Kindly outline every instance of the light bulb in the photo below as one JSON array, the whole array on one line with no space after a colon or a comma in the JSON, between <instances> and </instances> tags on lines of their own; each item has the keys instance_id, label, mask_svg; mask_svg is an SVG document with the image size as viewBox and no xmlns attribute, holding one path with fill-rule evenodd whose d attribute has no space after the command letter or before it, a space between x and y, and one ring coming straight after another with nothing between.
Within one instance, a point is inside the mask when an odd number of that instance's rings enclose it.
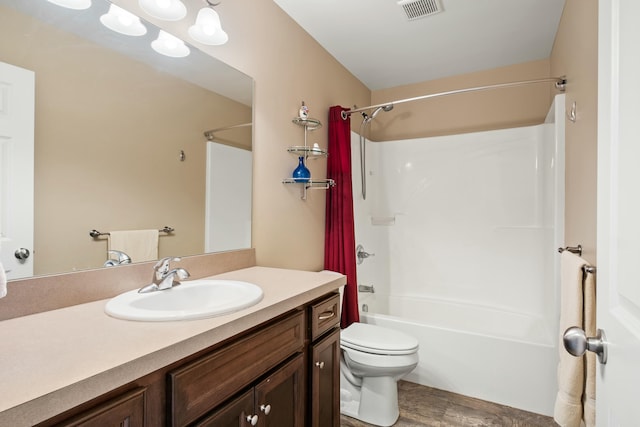
<instances>
[{"instance_id":1,"label":"light bulb","mask_svg":"<svg viewBox=\"0 0 640 427\"><path fill-rule=\"evenodd\" d=\"M188 31L190 37L199 42L208 45L222 45L228 41L228 34L222 29L219 16L212 8L201 8L198 13L195 24L190 27Z\"/></svg>"},{"instance_id":2,"label":"light bulb","mask_svg":"<svg viewBox=\"0 0 640 427\"><path fill-rule=\"evenodd\" d=\"M46 0L53 4L63 7L76 10L81 10L88 9L92 4L91 0Z\"/></svg>"},{"instance_id":3,"label":"light bulb","mask_svg":"<svg viewBox=\"0 0 640 427\"><path fill-rule=\"evenodd\" d=\"M111 4L109 8L108 13L101 16L100 20L103 25L112 30L125 35L136 36L141 36L147 33L147 28L141 23L140 18L128 11L117 6L118 5Z\"/></svg>"},{"instance_id":4,"label":"light bulb","mask_svg":"<svg viewBox=\"0 0 640 427\"><path fill-rule=\"evenodd\" d=\"M139 0L138 3L141 8L148 14L155 18L159 19L172 21L179 20L185 17L187 13L187 10L184 4L179 0Z\"/></svg>"},{"instance_id":5,"label":"light bulb","mask_svg":"<svg viewBox=\"0 0 640 427\"><path fill-rule=\"evenodd\" d=\"M160 29L158 38L151 43L152 48L157 52L163 55L176 58L184 57L189 55L190 51L183 41L176 37Z\"/></svg>"}]
</instances>

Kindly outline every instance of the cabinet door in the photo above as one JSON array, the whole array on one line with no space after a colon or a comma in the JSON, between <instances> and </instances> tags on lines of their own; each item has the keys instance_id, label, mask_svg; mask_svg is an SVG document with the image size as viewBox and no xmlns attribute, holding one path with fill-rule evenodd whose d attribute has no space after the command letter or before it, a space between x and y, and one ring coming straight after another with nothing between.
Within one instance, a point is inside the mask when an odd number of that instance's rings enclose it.
<instances>
[{"instance_id":1,"label":"cabinet door","mask_svg":"<svg viewBox=\"0 0 640 427\"><path fill-rule=\"evenodd\" d=\"M262 427L304 427L304 408L306 396L305 391L303 355L299 355L259 383L255 388L255 409L259 417L258 425Z\"/></svg>"},{"instance_id":2,"label":"cabinet door","mask_svg":"<svg viewBox=\"0 0 640 427\"><path fill-rule=\"evenodd\" d=\"M251 389L222 407L204 420L195 424L198 427L241 427L254 425L253 420L257 422L258 418L254 410L254 390Z\"/></svg>"},{"instance_id":3,"label":"cabinet door","mask_svg":"<svg viewBox=\"0 0 640 427\"><path fill-rule=\"evenodd\" d=\"M169 373L169 384L170 427L184 427L196 421L244 389L260 377L286 360L294 354L303 349L304 343L305 321L303 312L296 312L278 321L224 347L174 370Z\"/></svg>"},{"instance_id":4,"label":"cabinet door","mask_svg":"<svg viewBox=\"0 0 640 427\"><path fill-rule=\"evenodd\" d=\"M311 427L339 427L340 391L339 383L340 379L340 334L340 329L336 327L334 331L311 347L311 358L310 362L311 380L310 390L311 422Z\"/></svg>"}]
</instances>

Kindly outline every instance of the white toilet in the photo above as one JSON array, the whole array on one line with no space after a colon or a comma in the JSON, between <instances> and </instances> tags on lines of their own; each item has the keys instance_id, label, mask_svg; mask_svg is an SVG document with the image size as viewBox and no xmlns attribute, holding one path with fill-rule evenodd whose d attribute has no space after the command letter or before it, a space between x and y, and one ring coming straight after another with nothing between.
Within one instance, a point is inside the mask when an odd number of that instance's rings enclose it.
<instances>
[{"instance_id":1,"label":"white toilet","mask_svg":"<svg viewBox=\"0 0 640 427\"><path fill-rule=\"evenodd\" d=\"M392 426L399 416L397 389L397 381L416 367L418 363L418 340L404 333L375 325L360 323L354 323L341 331L341 344L342 353L340 365L341 413L365 422L380 426Z\"/></svg>"}]
</instances>

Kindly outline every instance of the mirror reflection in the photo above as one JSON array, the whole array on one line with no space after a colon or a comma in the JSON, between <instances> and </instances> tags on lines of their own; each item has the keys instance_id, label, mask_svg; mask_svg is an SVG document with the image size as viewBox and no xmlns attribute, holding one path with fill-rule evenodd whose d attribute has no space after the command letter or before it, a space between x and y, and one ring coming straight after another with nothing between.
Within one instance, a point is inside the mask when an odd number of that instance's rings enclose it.
<instances>
[{"instance_id":1,"label":"mirror reflection","mask_svg":"<svg viewBox=\"0 0 640 427\"><path fill-rule=\"evenodd\" d=\"M176 58L160 55L150 47L160 30L142 20L148 32L141 36L121 35L100 24L100 17L108 12L110 2L97 1L87 10L69 10L45 1L0 0L0 260L8 271L8 279L102 267L106 263L117 264L123 256L107 251L126 248L136 253L142 244L144 255L130 256L132 262L173 255L190 255L213 251L250 247L252 79L191 46L188 57ZM120 231L148 231L141 239ZM148 230L161 230L166 226L174 230L150 235ZM29 257L18 260L21 249L28 249ZM94 229L103 234L91 238L89 232ZM29 163L35 165L30 179ZM215 129L206 139L204 132ZM28 150L30 137L34 148ZM33 200L32 215L28 201Z\"/></svg>"}]
</instances>

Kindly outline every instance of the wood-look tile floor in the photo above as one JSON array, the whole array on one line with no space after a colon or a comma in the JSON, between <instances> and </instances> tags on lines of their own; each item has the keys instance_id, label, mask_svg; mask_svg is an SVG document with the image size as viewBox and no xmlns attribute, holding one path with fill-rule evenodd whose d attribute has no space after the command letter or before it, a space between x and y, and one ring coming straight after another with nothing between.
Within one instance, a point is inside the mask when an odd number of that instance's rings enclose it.
<instances>
[{"instance_id":1,"label":"wood-look tile floor","mask_svg":"<svg viewBox=\"0 0 640 427\"><path fill-rule=\"evenodd\" d=\"M468 426L485 427L558 427L552 418L473 398L460 395L400 380L398 389L399 397L400 416L394 427L464 427ZM341 415L341 427L369 427L372 425Z\"/></svg>"}]
</instances>

